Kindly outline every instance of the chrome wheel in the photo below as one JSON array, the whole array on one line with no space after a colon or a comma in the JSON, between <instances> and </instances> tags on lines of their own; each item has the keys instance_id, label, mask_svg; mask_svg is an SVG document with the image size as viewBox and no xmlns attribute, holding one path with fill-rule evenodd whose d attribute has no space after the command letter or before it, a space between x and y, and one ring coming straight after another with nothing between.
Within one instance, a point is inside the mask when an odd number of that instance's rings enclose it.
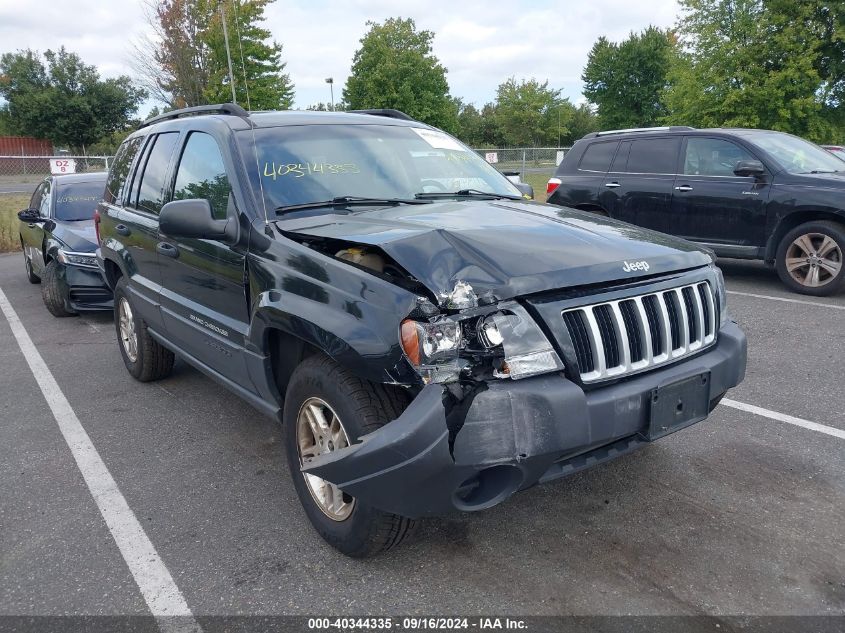
<instances>
[{"instance_id":1,"label":"chrome wheel","mask_svg":"<svg viewBox=\"0 0 845 633\"><path fill-rule=\"evenodd\" d=\"M301 466L313 458L349 446L348 438L339 418L332 408L320 398L313 397L306 400L299 409L296 424L297 447ZM307 487L316 504L325 515L335 521L343 521L349 517L354 507L355 499L340 490L336 485L313 475L303 473Z\"/></svg>"},{"instance_id":2,"label":"chrome wheel","mask_svg":"<svg viewBox=\"0 0 845 633\"><path fill-rule=\"evenodd\" d=\"M121 343L128 359L133 363L137 362L138 342L133 312L129 303L125 297L121 297L119 301L119 321L118 321Z\"/></svg>"},{"instance_id":3,"label":"chrome wheel","mask_svg":"<svg viewBox=\"0 0 845 633\"><path fill-rule=\"evenodd\" d=\"M804 286L816 288L824 286L836 279L840 273L843 263L843 256L842 249L832 237L821 233L807 233L796 238L787 249L785 259L785 267L790 276L798 283Z\"/></svg>"}]
</instances>

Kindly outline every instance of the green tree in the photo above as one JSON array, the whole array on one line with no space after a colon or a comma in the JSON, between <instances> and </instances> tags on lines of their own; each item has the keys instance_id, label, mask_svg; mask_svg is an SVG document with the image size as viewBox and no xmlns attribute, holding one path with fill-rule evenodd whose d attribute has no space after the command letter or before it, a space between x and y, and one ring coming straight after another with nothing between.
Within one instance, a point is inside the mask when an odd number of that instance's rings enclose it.
<instances>
[{"instance_id":1,"label":"green tree","mask_svg":"<svg viewBox=\"0 0 845 633\"><path fill-rule=\"evenodd\" d=\"M670 83L663 98L670 111L666 122L699 126L736 126L782 130L823 142L834 135L842 120L841 108L845 90L843 53L845 5L814 0L681 0L682 14L678 24L683 50L669 72Z\"/></svg>"},{"instance_id":2,"label":"green tree","mask_svg":"<svg viewBox=\"0 0 845 633\"><path fill-rule=\"evenodd\" d=\"M583 93L590 103L595 104L601 126L606 129L655 126L666 113L661 97L666 85L671 60L675 53L675 38L670 32L651 26L638 34L631 32L627 39L617 44L602 36L593 45L582 75L584 86Z\"/></svg>"},{"instance_id":3,"label":"green tree","mask_svg":"<svg viewBox=\"0 0 845 633\"><path fill-rule=\"evenodd\" d=\"M0 57L0 95L7 101L2 107L2 117L12 133L50 139L55 143L81 149L115 133L126 130L141 101L146 97L146 93L133 85L127 76L102 80L94 66L84 64L79 56L62 47L57 51L47 50L44 55L45 64L37 52L30 50L7 53Z\"/></svg>"},{"instance_id":4,"label":"green tree","mask_svg":"<svg viewBox=\"0 0 845 633\"><path fill-rule=\"evenodd\" d=\"M589 105L582 104L574 109L568 125L569 131L569 135L564 135L561 141L561 146L570 146L576 141L584 137L586 134L600 130L601 126L597 115Z\"/></svg>"},{"instance_id":5,"label":"green tree","mask_svg":"<svg viewBox=\"0 0 845 633\"><path fill-rule=\"evenodd\" d=\"M568 99L560 97L560 91L548 88L548 81L541 83L534 78L518 82L512 77L498 86L495 110L493 115L498 134L504 145L513 147L555 145L569 133L568 126L575 108Z\"/></svg>"},{"instance_id":6,"label":"green tree","mask_svg":"<svg viewBox=\"0 0 845 633\"><path fill-rule=\"evenodd\" d=\"M460 103L457 118L457 128L456 135L465 143L473 147L481 147L484 143L484 121L481 112L472 104L466 104Z\"/></svg>"},{"instance_id":7,"label":"green tree","mask_svg":"<svg viewBox=\"0 0 845 633\"><path fill-rule=\"evenodd\" d=\"M216 0L150 0L148 7L148 21L156 37L143 39L135 47L134 69L155 99L171 108L232 101L231 90L220 1ZM267 43L272 33L261 26L266 6L274 0L223 0L222 10L225 17L233 68L235 91L238 103L256 109L289 109L293 104L294 87L281 59L282 45L274 41Z\"/></svg>"},{"instance_id":8,"label":"green tree","mask_svg":"<svg viewBox=\"0 0 845 633\"><path fill-rule=\"evenodd\" d=\"M360 41L361 45L353 56L351 72L343 91L343 99L350 109L383 108L398 109L421 121L453 132L457 127L457 112L454 102L450 99L446 71L432 51L433 32L425 30L417 31L413 19L391 18L382 23L368 22L369 30Z\"/></svg>"}]
</instances>

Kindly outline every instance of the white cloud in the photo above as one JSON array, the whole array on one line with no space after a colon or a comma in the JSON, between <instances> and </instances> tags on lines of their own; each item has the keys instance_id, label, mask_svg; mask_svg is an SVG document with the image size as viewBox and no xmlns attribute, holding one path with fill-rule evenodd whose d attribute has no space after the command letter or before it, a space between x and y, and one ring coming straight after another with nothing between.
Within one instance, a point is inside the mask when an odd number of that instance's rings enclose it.
<instances>
[{"instance_id":1,"label":"white cloud","mask_svg":"<svg viewBox=\"0 0 845 633\"><path fill-rule=\"evenodd\" d=\"M580 76L592 43L602 34L616 41L651 24L667 28L674 22L677 11L676 0L655 0L638 4L629 0L596 0L586 3L563 0L513 0L508 2L484 0L405 0L399 4L394 0L312 0L308 2L278 1L267 8L265 25L284 46L283 56L296 87L296 102L299 107L330 99L325 77L334 77L335 99L339 98L368 19L380 22L393 16L412 17L419 27L434 31L434 51L447 69L452 94L481 105L495 97L496 86L510 76L546 79L575 102L580 99ZM68 3L45 0L29 0L24 9L20 0L0 0L0 53L23 48L48 49L63 45L80 54L87 63L95 64L105 77L131 73L132 43L147 31L140 0L76 0Z\"/></svg>"}]
</instances>

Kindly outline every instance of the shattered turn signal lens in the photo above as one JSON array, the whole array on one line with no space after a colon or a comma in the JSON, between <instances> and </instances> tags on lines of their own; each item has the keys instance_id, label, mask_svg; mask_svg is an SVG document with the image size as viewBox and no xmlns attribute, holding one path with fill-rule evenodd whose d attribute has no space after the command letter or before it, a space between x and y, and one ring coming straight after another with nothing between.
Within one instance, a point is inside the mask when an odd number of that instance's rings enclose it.
<instances>
[{"instance_id":1,"label":"shattered turn signal lens","mask_svg":"<svg viewBox=\"0 0 845 633\"><path fill-rule=\"evenodd\" d=\"M420 351L420 341L416 322L407 318L401 324L401 345L406 355L414 366L418 366L421 364Z\"/></svg>"}]
</instances>

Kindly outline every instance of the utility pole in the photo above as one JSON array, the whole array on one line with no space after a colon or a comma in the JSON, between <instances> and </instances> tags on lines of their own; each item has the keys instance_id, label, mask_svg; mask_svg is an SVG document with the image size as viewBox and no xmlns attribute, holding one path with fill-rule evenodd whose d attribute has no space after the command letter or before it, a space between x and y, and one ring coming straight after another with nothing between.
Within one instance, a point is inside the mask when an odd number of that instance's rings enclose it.
<instances>
[{"instance_id":1,"label":"utility pole","mask_svg":"<svg viewBox=\"0 0 845 633\"><path fill-rule=\"evenodd\" d=\"M219 0L218 5L222 24L227 57L229 74L230 85L232 93L232 102L237 104L234 78L232 61L229 43L227 26L224 8L222 0Z\"/></svg>"},{"instance_id":2,"label":"utility pole","mask_svg":"<svg viewBox=\"0 0 845 633\"><path fill-rule=\"evenodd\" d=\"M329 77L325 79L325 82L329 84L330 85L331 99L331 108L333 112L335 110L334 106L333 89L333 77Z\"/></svg>"}]
</instances>

